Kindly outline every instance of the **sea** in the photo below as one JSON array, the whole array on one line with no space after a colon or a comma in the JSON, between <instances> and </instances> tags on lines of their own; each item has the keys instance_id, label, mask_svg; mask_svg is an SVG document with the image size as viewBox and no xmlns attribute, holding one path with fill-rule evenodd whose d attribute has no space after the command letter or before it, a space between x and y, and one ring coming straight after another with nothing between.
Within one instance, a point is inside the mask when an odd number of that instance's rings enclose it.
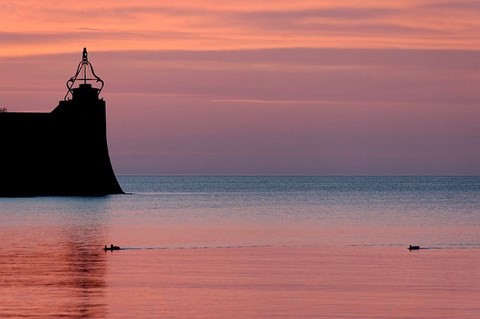
<instances>
[{"instance_id":1,"label":"sea","mask_svg":"<svg viewBox=\"0 0 480 319\"><path fill-rule=\"evenodd\" d=\"M0 318L458 318L480 318L480 176L118 176L119 181L126 194L101 197L60 197L0 198ZM104 251L104 246L117 245L121 250ZM409 251L409 245L418 245L422 249Z\"/></svg>"}]
</instances>

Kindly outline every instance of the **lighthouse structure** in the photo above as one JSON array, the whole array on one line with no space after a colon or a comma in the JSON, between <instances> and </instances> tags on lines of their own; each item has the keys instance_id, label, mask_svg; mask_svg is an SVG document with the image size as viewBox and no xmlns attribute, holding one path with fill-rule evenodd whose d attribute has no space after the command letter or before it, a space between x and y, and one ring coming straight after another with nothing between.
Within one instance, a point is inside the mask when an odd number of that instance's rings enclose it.
<instances>
[{"instance_id":1,"label":"lighthouse structure","mask_svg":"<svg viewBox=\"0 0 480 319\"><path fill-rule=\"evenodd\" d=\"M123 193L114 173L109 156L106 133L106 103L99 95L105 83L95 73L92 65L88 60L88 54L85 48L76 72L67 82L68 91L65 97L51 113L0 112L0 134L3 138L0 144L0 196L99 196Z\"/></svg>"}]
</instances>

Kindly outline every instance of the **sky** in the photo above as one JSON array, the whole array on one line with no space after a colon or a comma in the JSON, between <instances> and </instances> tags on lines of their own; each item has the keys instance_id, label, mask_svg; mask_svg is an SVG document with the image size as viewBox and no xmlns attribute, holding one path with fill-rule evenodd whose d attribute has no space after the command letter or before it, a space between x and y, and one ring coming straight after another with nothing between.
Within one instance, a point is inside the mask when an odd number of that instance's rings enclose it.
<instances>
[{"instance_id":1,"label":"sky","mask_svg":"<svg viewBox=\"0 0 480 319\"><path fill-rule=\"evenodd\" d=\"M332 1L314 0L238 1L222 0L184 1L138 0L67 1L49 0L0 1L0 107L13 111L50 112L66 94L65 82L74 74L84 46L88 48L90 61L106 84L101 94L107 103L107 120L110 157L117 174L156 174L407 175L480 175L480 1L462 0L346 0Z\"/></svg>"}]
</instances>

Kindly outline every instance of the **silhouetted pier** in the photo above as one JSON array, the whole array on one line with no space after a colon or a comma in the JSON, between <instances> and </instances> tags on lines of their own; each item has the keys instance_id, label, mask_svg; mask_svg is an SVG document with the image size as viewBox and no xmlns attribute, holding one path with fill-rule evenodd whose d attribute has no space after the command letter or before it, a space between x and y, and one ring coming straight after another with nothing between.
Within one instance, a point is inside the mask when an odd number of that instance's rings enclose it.
<instances>
[{"instance_id":1,"label":"silhouetted pier","mask_svg":"<svg viewBox=\"0 0 480 319\"><path fill-rule=\"evenodd\" d=\"M81 61L74 76L67 81L68 90L64 100L50 113L7 112L5 108L0 109L0 135L2 139L0 146L0 196L20 196L71 195L94 196L123 193L111 166L106 137L106 114L105 101L99 97L104 83L95 73L89 61L86 49L84 49ZM79 82L78 88L73 86Z\"/></svg>"}]
</instances>

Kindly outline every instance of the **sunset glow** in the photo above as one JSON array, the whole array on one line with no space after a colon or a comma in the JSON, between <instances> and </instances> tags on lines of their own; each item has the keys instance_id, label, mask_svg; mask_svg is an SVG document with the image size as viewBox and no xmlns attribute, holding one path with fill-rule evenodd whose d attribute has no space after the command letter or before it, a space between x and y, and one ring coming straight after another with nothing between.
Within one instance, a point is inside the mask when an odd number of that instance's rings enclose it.
<instances>
[{"instance_id":1,"label":"sunset glow","mask_svg":"<svg viewBox=\"0 0 480 319\"><path fill-rule=\"evenodd\" d=\"M480 130L477 123L480 116L480 69L479 4L471 1L433 1L429 0L385 1L324 1L312 0L290 1L220 1L216 0L169 2L148 0L67 2L26 0L22 1L0 1L0 69L0 108L5 107L10 111L50 111L65 94L65 81L73 74L84 46L88 48L95 70L107 84L102 94L107 102L110 153L116 172L126 174L466 174L480 174Z\"/></svg>"}]
</instances>

